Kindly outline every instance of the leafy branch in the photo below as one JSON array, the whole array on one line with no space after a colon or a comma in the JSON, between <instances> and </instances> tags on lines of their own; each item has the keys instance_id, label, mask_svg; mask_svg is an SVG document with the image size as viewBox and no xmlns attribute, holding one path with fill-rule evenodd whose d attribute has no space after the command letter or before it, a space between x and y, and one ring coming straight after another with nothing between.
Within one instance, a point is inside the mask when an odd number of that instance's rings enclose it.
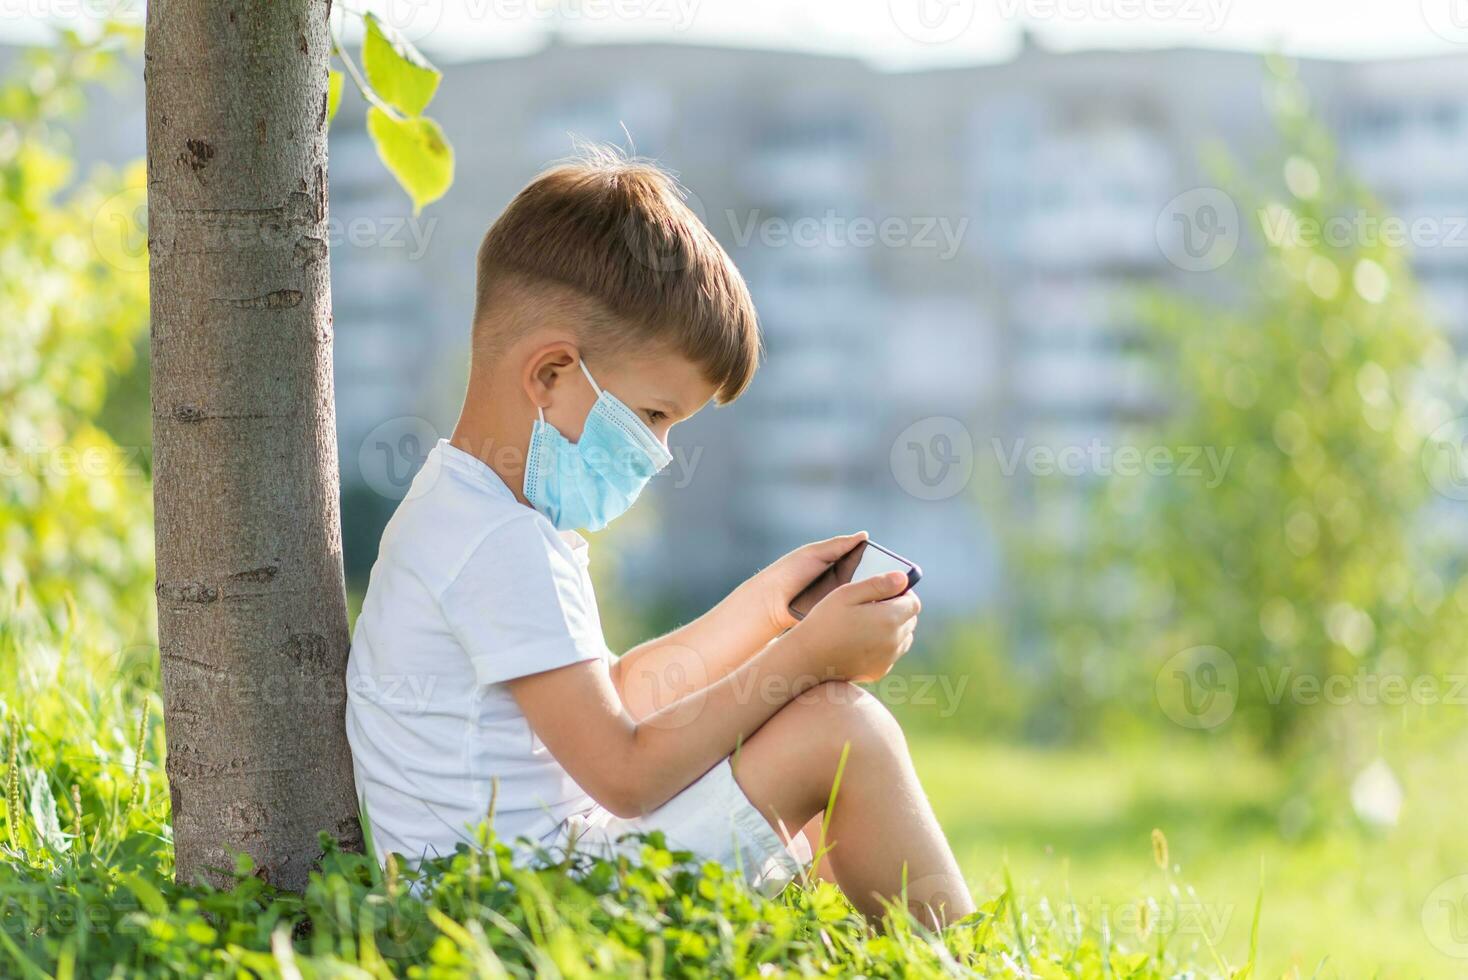
<instances>
[{"instance_id":1,"label":"leafy branch","mask_svg":"<svg viewBox=\"0 0 1468 980\"><path fill-rule=\"evenodd\" d=\"M424 114L443 76L406 38L376 15L343 7L343 12L361 18L364 29L360 69L341 42L339 24L332 24L333 54L340 59L346 73L332 69L329 85L328 120L335 116L339 103L347 76L368 105L366 127L383 164L413 201L415 214L444 194L454 181L454 152L438 123Z\"/></svg>"}]
</instances>

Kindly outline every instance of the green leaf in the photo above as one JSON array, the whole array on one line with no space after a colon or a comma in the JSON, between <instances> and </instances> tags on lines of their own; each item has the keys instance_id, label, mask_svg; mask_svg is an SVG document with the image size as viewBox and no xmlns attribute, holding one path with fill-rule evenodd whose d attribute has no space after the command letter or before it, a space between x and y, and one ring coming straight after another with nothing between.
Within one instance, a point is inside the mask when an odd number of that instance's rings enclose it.
<instances>
[{"instance_id":1,"label":"green leaf","mask_svg":"<svg viewBox=\"0 0 1468 980\"><path fill-rule=\"evenodd\" d=\"M55 800L51 792L45 771L36 771L33 776L29 790L29 807L32 821L40 838L56 853L65 852L69 847L69 840L60 827Z\"/></svg>"},{"instance_id":2,"label":"green leaf","mask_svg":"<svg viewBox=\"0 0 1468 980\"><path fill-rule=\"evenodd\" d=\"M363 64L368 82L379 98L405 115L415 117L422 113L435 93L442 76L413 46L390 26L383 23L374 14L368 13L364 16L366 32L362 54Z\"/></svg>"},{"instance_id":3,"label":"green leaf","mask_svg":"<svg viewBox=\"0 0 1468 980\"><path fill-rule=\"evenodd\" d=\"M168 909L167 902L158 888L137 874L125 871L116 871L115 875L119 883L126 887L136 898L143 909L152 915L161 916L167 915Z\"/></svg>"},{"instance_id":4,"label":"green leaf","mask_svg":"<svg viewBox=\"0 0 1468 980\"><path fill-rule=\"evenodd\" d=\"M328 124L333 119L339 107L344 85L344 74L337 70L333 69L329 71L327 117Z\"/></svg>"},{"instance_id":5,"label":"green leaf","mask_svg":"<svg viewBox=\"0 0 1468 980\"><path fill-rule=\"evenodd\" d=\"M368 111L367 128L383 163L413 200L415 213L444 194L452 183L454 167L453 151L437 123L426 117L403 120L394 119L376 106Z\"/></svg>"}]
</instances>

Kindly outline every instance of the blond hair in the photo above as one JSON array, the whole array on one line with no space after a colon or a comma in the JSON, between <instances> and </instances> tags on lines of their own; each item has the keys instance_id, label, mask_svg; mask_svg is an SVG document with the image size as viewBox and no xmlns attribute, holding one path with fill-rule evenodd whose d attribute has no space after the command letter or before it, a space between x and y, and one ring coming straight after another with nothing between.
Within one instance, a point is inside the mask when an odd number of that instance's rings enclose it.
<instances>
[{"instance_id":1,"label":"blond hair","mask_svg":"<svg viewBox=\"0 0 1468 980\"><path fill-rule=\"evenodd\" d=\"M559 304L573 314L582 346L599 354L628 349L672 349L699 366L722 404L737 398L749 384L758 365L761 347L757 318L747 286L730 258L688 205L678 181L657 165L604 147L588 147L575 158L543 172L522 189L485 235L478 253L474 324L476 353L493 353L508 344L510 327L494 315L515 302Z\"/></svg>"}]
</instances>

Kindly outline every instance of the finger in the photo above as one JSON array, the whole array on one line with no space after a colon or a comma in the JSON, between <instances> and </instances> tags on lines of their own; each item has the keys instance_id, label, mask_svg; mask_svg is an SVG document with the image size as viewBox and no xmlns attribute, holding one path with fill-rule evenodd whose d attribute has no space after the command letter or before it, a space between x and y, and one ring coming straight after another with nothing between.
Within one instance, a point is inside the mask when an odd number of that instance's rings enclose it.
<instances>
[{"instance_id":1,"label":"finger","mask_svg":"<svg viewBox=\"0 0 1468 980\"><path fill-rule=\"evenodd\" d=\"M867 531L861 531L853 534L841 535L807 545L806 548L812 556L827 562L834 562L867 538Z\"/></svg>"},{"instance_id":2,"label":"finger","mask_svg":"<svg viewBox=\"0 0 1468 980\"><path fill-rule=\"evenodd\" d=\"M838 597L843 604L854 605L888 599L898 595L907 587L907 576L905 572L895 571L847 584L833 591L831 597Z\"/></svg>"},{"instance_id":3,"label":"finger","mask_svg":"<svg viewBox=\"0 0 1468 980\"><path fill-rule=\"evenodd\" d=\"M892 617L894 622L904 623L915 620L921 608L921 603L915 594L909 592L884 603L883 609Z\"/></svg>"}]
</instances>

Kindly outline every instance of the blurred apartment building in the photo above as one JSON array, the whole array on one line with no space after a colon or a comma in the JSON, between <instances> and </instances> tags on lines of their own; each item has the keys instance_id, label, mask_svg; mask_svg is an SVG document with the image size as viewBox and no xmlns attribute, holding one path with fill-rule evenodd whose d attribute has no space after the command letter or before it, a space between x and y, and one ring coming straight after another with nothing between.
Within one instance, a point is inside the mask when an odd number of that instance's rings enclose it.
<instances>
[{"instance_id":1,"label":"blurred apartment building","mask_svg":"<svg viewBox=\"0 0 1468 980\"><path fill-rule=\"evenodd\" d=\"M382 248L334 250L339 398L345 477L366 433L386 417L412 413L449 427L462 375L475 244L492 217L540 167L571 152L571 135L628 146L673 168L690 191L694 205L748 277L766 330L768 361L745 399L682 425L673 437L686 456L654 484L655 527L641 521L618 544L634 588L702 602L795 544L859 526L925 565L928 608L960 610L995 600L1004 585L993 515L979 505L978 482L996 477L1022 499L1026 473L1004 477L997 457L1023 445L1125 444L1128 424L1165 409L1126 301L1139 286L1170 280L1207 289L1207 277L1175 268L1158 245L1157 218L1174 196L1207 183L1199 149L1220 144L1244 162L1266 156L1274 140L1264 105L1265 63L1256 55L1207 51L1051 53L1029 46L1010 63L891 74L848 59L799 53L663 45L549 46L531 55L449 66L434 110L457 148L457 180L448 197L424 216L437 224L421 261ZM1350 161L1396 214L1468 215L1468 57L1363 64L1306 61L1299 70ZM916 423L919 442L944 429L928 418L957 418L968 431L976 464L966 489L936 501L912 494L893 439ZM387 182L357 121L344 116L333 133L333 214L402 214L401 195ZM1423 285L1461 346L1468 341L1468 250L1442 249L1419 256ZM1085 532L1063 511L1036 522L1062 536ZM859 229L875 225L893 233L874 242Z\"/></svg>"},{"instance_id":2,"label":"blurred apartment building","mask_svg":"<svg viewBox=\"0 0 1468 980\"><path fill-rule=\"evenodd\" d=\"M1174 196L1208 183L1198 152L1213 143L1245 162L1267 158L1274 141L1263 102L1264 63L1258 55L1199 50L1051 53L1029 45L1009 63L887 74L852 59L802 53L654 44L585 46L554 43L528 55L448 65L432 110L456 148L456 180L448 196L408 223L409 205L377 160L350 92L333 127L331 184L338 413L350 557L361 571L370 562L380 524L430 437L452 428L465 374L475 248L488 224L537 170L572 151L571 135L628 146L671 167L690 190L695 207L747 276L761 313L769 357L750 392L733 407L708 410L673 433L680 457L649 491L657 506L614 529L625 591L702 603L797 543L859 527L925 565L927 608L959 612L1003 597L996 514L979 504L984 480L1022 500L1025 473L1004 477L996 457L1017 445L1124 444L1128 424L1165 409L1126 301L1136 287L1167 281L1207 290L1209 277L1177 269L1158 244L1157 219ZM1298 67L1320 114L1336 130L1348 162L1396 216L1468 217L1468 56L1364 63L1305 61ZM1422 287L1461 349L1468 344L1468 247L1418 251ZM141 152L141 84L108 99L103 124L80 133L82 156L113 159ZM961 454L954 423L972 444L972 477L929 497L911 471ZM1084 533L1062 512L1037 523L1061 535Z\"/></svg>"}]
</instances>

